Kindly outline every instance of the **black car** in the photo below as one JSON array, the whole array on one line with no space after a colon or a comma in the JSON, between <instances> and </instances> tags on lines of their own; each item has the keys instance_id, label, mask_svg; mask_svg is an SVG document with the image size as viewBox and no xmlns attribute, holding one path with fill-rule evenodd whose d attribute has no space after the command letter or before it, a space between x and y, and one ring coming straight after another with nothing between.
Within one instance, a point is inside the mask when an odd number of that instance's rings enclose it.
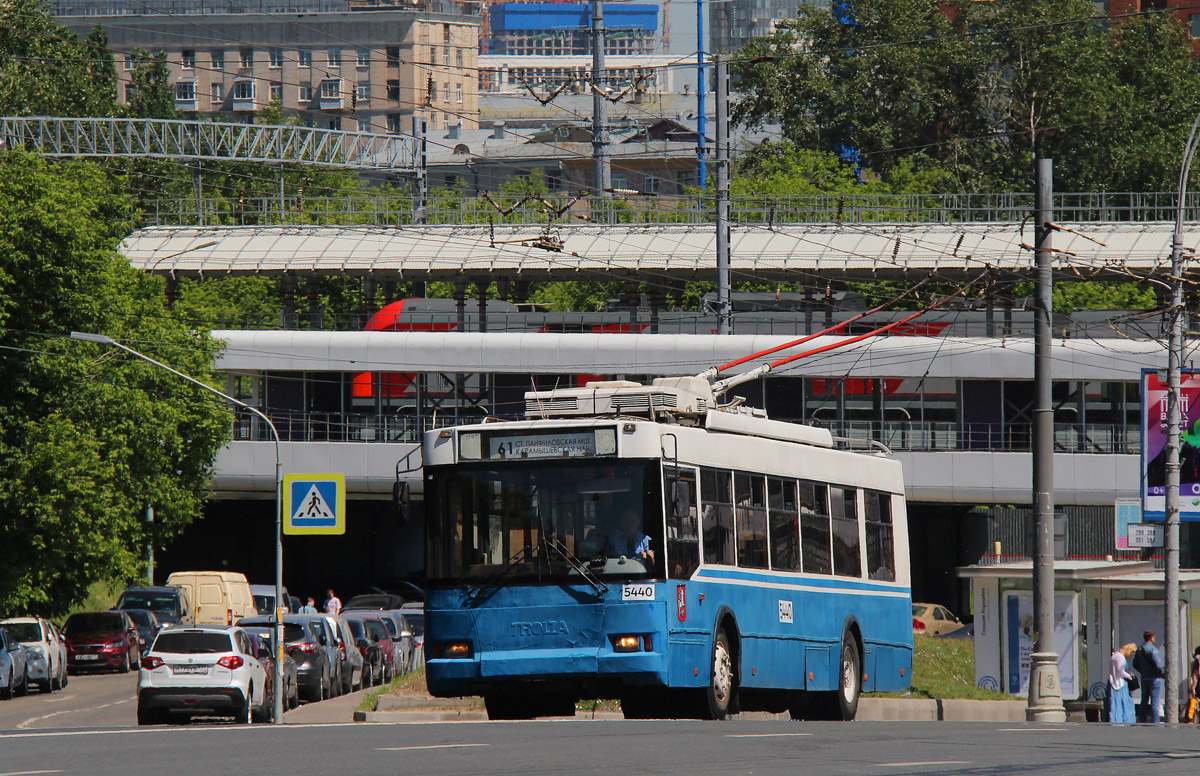
<instances>
[{"instance_id":1,"label":"black car","mask_svg":"<svg viewBox=\"0 0 1200 776\"><path fill-rule=\"evenodd\" d=\"M327 642L321 630L313 625L314 615L292 614L283 616L284 630L284 642L288 653L295 662L300 693L309 701L320 701L332 696L332 682L333 668L330 664ZM242 618L238 623L241 628L262 627L274 627L274 620L269 617Z\"/></svg>"},{"instance_id":2,"label":"black car","mask_svg":"<svg viewBox=\"0 0 1200 776\"><path fill-rule=\"evenodd\" d=\"M138 632L141 653L148 652L151 644L162 626L154 612L144 609L125 609L120 611L124 611L133 622Z\"/></svg>"},{"instance_id":3,"label":"black car","mask_svg":"<svg viewBox=\"0 0 1200 776\"><path fill-rule=\"evenodd\" d=\"M114 608L118 610L146 610L154 613L160 624L180 624L189 615L189 603L184 592L180 588L173 586L140 586L127 588L121 595Z\"/></svg>"},{"instance_id":4,"label":"black car","mask_svg":"<svg viewBox=\"0 0 1200 776\"><path fill-rule=\"evenodd\" d=\"M403 597L398 595L385 593L374 593L353 596L342 606L342 610L386 610L400 608L407 600Z\"/></svg>"}]
</instances>

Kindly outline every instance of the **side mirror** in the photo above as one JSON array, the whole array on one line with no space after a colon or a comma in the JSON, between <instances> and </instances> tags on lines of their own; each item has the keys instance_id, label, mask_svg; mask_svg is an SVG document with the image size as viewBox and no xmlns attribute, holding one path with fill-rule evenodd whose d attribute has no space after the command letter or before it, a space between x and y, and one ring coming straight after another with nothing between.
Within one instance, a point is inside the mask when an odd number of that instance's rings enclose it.
<instances>
[{"instance_id":1,"label":"side mirror","mask_svg":"<svg viewBox=\"0 0 1200 776\"><path fill-rule=\"evenodd\" d=\"M400 634L400 638L412 638L413 635L412 632L405 630L407 631L402 631Z\"/></svg>"},{"instance_id":2,"label":"side mirror","mask_svg":"<svg viewBox=\"0 0 1200 776\"><path fill-rule=\"evenodd\" d=\"M408 519L408 505L410 494L409 482L397 479L393 484L393 506L397 520L402 523L406 523Z\"/></svg>"}]
</instances>

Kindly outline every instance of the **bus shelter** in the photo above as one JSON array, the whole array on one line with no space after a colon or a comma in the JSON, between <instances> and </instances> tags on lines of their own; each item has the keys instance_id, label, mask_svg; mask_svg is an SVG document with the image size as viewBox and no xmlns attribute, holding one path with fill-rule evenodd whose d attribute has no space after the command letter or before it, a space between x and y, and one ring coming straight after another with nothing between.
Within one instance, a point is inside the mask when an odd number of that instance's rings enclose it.
<instances>
[{"instance_id":1,"label":"bus shelter","mask_svg":"<svg viewBox=\"0 0 1200 776\"><path fill-rule=\"evenodd\" d=\"M1064 560L1055 562L1055 647L1058 654L1059 677L1064 701L1103 699L1113 644L1140 643L1143 630L1156 630L1161 645L1163 628L1163 573L1154 571L1152 561ZM1036 636L1033 615L1032 561L959 567L959 576L971 579L974 618L975 678L978 687L1024 697L1028 692L1030 659ZM1185 661L1191 645L1200 643L1200 619L1191 620L1200 614L1200 572L1181 573L1181 624L1180 655ZM1190 606L1195 594L1197 606Z\"/></svg>"}]
</instances>

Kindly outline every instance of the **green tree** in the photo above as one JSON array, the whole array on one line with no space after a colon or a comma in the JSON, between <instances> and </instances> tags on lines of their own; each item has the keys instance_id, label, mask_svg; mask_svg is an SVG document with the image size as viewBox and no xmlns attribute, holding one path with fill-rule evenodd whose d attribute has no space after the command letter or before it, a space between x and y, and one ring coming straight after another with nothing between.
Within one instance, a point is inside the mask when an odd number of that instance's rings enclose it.
<instances>
[{"instance_id":1,"label":"green tree","mask_svg":"<svg viewBox=\"0 0 1200 776\"><path fill-rule=\"evenodd\" d=\"M165 52L161 51L154 53L135 48L132 53L134 66L130 74L132 89L131 95L126 106L126 112L130 117L167 119L178 118L178 114L175 109L174 92L170 82L170 73Z\"/></svg>"},{"instance_id":2,"label":"green tree","mask_svg":"<svg viewBox=\"0 0 1200 776\"><path fill-rule=\"evenodd\" d=\"M209 395L158 368L104 347L65 338L72 329L106 333L199 379L211 378L218 346L207 333L181 324L164 309L161 281L134 271L116 251L117 242L128 234L127 203L98 169L86 164L54 165L21 152L0 154L0 383L7 388L0 396L0 538L0 610L60 612L83 597L89 584L99 579L127 580L138 576L147 538L141 517L147 504L156 507L155 543L162 546L200 514L215 455L228 438L230 417Z\"/></svg>"}]
</instances>

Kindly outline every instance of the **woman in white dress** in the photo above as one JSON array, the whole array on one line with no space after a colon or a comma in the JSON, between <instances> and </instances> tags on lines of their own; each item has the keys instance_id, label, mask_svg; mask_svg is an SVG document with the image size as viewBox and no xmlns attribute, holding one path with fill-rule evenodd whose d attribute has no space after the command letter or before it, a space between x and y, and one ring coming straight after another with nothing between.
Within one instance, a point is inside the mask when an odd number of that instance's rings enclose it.
<instances>
[{"instance_id":1,"label":"woman in white dress","mask_svg":"<svg viewBox=\"0 0 1200 776\"><path fill-rule=\"evenodd\" d=\"M1109 686L1107 700L1108 722L1113 723L1135 723L1135 711L1128 683L1132 676L1127 669L1128 661L1137 649L1136 644L1129 643L1112 652L1108 682Z\"/></svg>"}]
</instances>

